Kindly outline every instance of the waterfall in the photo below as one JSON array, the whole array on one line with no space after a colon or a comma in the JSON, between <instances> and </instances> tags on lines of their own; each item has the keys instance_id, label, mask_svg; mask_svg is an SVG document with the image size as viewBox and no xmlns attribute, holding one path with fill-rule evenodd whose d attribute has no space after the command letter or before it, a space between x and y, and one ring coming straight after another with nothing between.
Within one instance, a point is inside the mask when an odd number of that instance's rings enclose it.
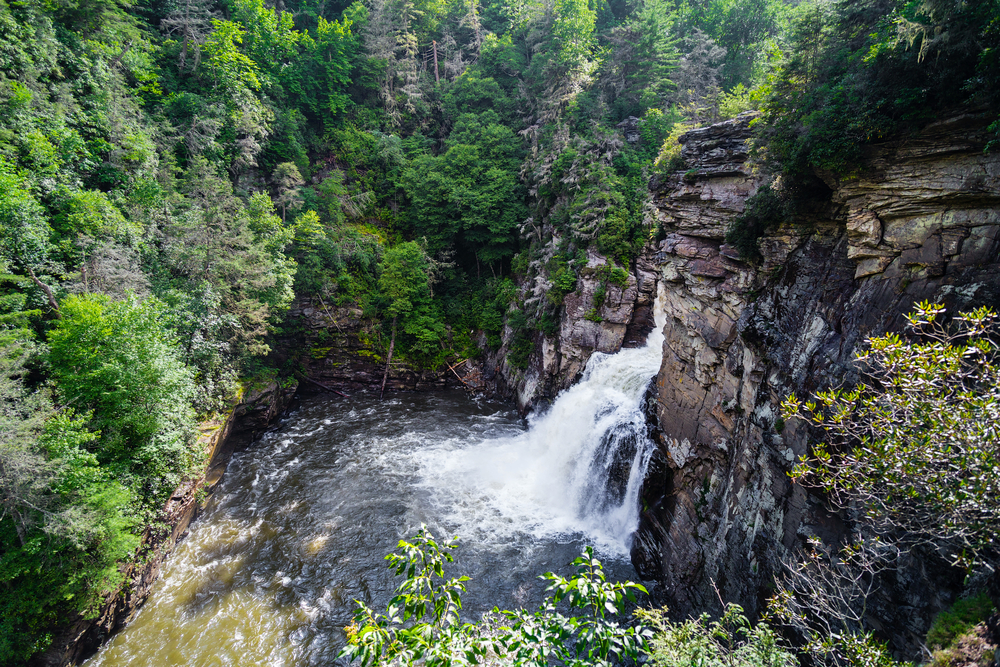
<instances>
[{"instance_id":1,"label":"waterfall","mask_svg":"<svg viewBox=\"0 0 1000 667\"><path fill-rule=\"evenodd\" d=\"M592 356L580 382L560 395L547 412L533 417L526 426L510 406L451 392L396 395L384 402L363 393L343 399L323 395L304 400L297 412L250 447L236 454L201 518L164 566L164 575L137 618L89 663L89 667L164 666L181 664L272 665L333 665L359 598L378 608L386 606L399 582L384 566L383 556L425 522L439 535L459 535L461 543L452 574L468 574L475 582L464 597L463 611L471 619L495 606L529 608L541 601L543 585L535 579L540 572L566 566L584 542L598 547L610 579L635 576L627 557L630 536L638 524L638 494L654 444L647 439L642 403L646 387L661 365L662 295L657 299L656 326L643 347Z\"/></svg>"},{"instance_id":2,"label":"waterfall","mask_svg":"<svg viewBox=\"0 0 1000 667\"><path fill-rule=\"evenodd\" d=\"M624 349L614 354L594 353L579 383L560 394L547 412L530 418L528 431L471 444L450 442L416 453L421 486L427 489L446 524L464 538L487 543L506 542L521 532L536 538L581 536L608 552L625 556L638 521L638 495L654 445L648 438L642 403L648 384L661 368L664 318L662 285L655 303L655 325L642 348Z\"/></svg>"}]
</instances>

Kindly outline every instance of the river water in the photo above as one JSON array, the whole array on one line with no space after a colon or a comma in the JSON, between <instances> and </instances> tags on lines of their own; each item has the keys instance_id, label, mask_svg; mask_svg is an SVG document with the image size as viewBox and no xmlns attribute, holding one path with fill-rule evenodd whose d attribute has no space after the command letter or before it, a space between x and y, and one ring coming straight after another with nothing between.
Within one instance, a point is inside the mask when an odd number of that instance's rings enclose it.
<instances>
[{"instance_id":1,"label":"river water","mask_svg":"<svg viewBox=\"0 0 1000 667\"><path fill-rule=\"evenodd\" d=\"M397 395L379 402L377 394L360 393L348 398L318 396L304 400L298 409L231 461L225 476L189 534L168 560L151 596L134 621L87 663L88 667L158 666L333 665L358 599L382 610L398 582L385 567L384 556L425 523L435 535L460 538L450 576L469 575L463 613L470 621L492 608L535 607L544 593L538 575L548 571L570 574L570 563L587 544L595 545L610 579L636 579L627 552L638 518L637 495L653 445L647 440L641 404L645 389L661 363L663 313L657 308L657 326L644 347L593 356L581 381L561 395L546 413L524 422L509 405L470 398L463 391Z\"/></svg>"}]
</instances>

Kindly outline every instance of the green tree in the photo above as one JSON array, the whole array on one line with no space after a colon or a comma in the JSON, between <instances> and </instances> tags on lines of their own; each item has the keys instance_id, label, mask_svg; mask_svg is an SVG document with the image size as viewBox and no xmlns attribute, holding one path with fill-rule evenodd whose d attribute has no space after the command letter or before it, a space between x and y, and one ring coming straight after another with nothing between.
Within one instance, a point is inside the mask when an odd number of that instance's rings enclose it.
<instances>
[{"instance_id":1,"label":"green tree","mask_svg":"<svg viewBox=\"0 0 1000 667\"><path fill-rule=\"evenodd\" d=\"M189 361L199 367L201 382L219 381L247 357L265 355L270 349L265 340L272 317L286 308L291 301L294 262L283 253L294 231L274 215L273 207L266 195L253 195L246 205L234 195L229 181L218 176L207 160L199 156L193 162L180 186L184 198L176 198L173 215L163 228L164 240L161 259L169 274L161 278L159 292L174 308L173 325L183 337Z\"/></svg>"},{"instance_id":2,"label":"green tree","mask_svg":"<svg viewBox=\"0 0 1000 667\"><path fill-rule=\"evenodd\" d=\"M243 31L241 40L234 35L233 43L242 46L242 52L252 61L257 72L264 73L268 84L273 85L280 81L282 71L292 66L299 52L299 42L301 35L295 28L292 13L265 7L263 0L235 0L232 5L233 18ZM252 85L245 83L250 89L257 89ZM249 70L250 66L243 64Z\"/></svg>"},{"instance_id":3,"label":"green tree","mask_svg":"<svg viewBox=\"0 0 1000 667\"><path fill-rule=\"evenodd\" d=\"M228 94L241 97L247 95L249 91L258 91L261 87L258 64L239 49L247 32L237 22L212 19L213 31L209 36L203 48L206 54L206 67L215 87Z\"/></svg>"},{"instance_id":4,"label":"green tree","mask_svg":"<svg viewBox=\"0 0 1000 667\"><path fill-rule=\"evenodd\" d=\"M687 667L694 665L709 667L798 667L799 663L794 653L784 646L776 632L763 621L753 626L738 605L726 605L721 619L713 620L707 615L677 623L670 621L664 609L637 609L637 615L652 626L653 634L649 643L649 663L656 667Z\"/></svg>"},{"instance_id":5,"label":"green tree","mask_svg":"<svg viewBox=\"0 0 1000 667\"><path fill-rule=\"evenodd\" d=\"M273 177L278 193L276 201L282 208L282 220L286 221L287 210L289 206L294 208L302 202L301 189L304 184L304 180L298 168L294 163L288 162L277 165Z\"/></svg>"},{"instance_id":6,"label":"green tree","mask_svg":"<svg viewBox=\"0 0 1000 667\"><path fill-rule=\"evenodd\" d=\"M194 417L191 405L194 394L193 373L181 360L177 340L164 325L164 305L153 299L142 302L132 299L116 302L103 295L69 296L62 304L63 316L48 336L52 374L61 399L79 409L93 412L91 426L102 433L96 451L98 461L109 469L140 498L142 509L155 510L185 474L189 473L201 459L201 454L194 450Z\"/></svg>"},{"instance_id":7,"label":"green tree","mask_svg":"<svg viewBox=\"0 0 1000 667\"><path fill-rule=\"evenodd\" d=\"M381 294L388 302L385 312L386 316L391 318L391 337L381 389L383 395L396 341L397 322L401 320L405 331L413 335L424 345L437 343L440 339L440 325L430 313L432 266L423 248L417 242L406 242L387 249L381 261L378 283Z\"/></svg>"},{"instance_id":8,"label":"green tree","mask_svg":"<svg viewBox=\"0 0 1000 667\"><path fill-rule=\"evenodd\" d=\"M88 417L76 417L71 410L56 411L45 391L31 391L24 383L26 359L33 353L33 346L21 332L0 332L0 664L21 664L51 641L49 631L70 613L93 614L102 594L122 581L118 563L132 554L138 542L132 531L134 523L126 514L132 495L106 471L87 448L99 435L91 430Z\"/></svg>"},{"instance_id":9,"label":"green tree","mask_svg":"<svg viewBox=\"0 0 1000 667\"><path fill-rule=\"evenodd\" d=\"M594 33L596 14L585 0L557 0L555 8L555 18L552 35L558 65L571 72L586 70L590 64L590 59L596 44Z\"/></svg>"},{"instance_id":10,"label":"green tree","mask_svg":"<svg viewBox=\"0 0 1000 667\"><path fill-rule=\"evenodd\" d=\"M522 143L509 128L501 124L496 112L486 111L479 115L464 114L459 117L447 141L447 150L440 156L423 155L415 159L403 174L402 184L412 203L409 217L414 235L427 238L430 249L437 251L455 246L473 257L478 272L480 263L488 265L495 275L497 263L512 256L516 249L517 229L527 212L524 202L525 192L517 177L523 152Z\"/></svg>"},{"instance_id":11,"label":"green tree","mask_svg":"<svg viewBox=\"0 0 1000 667\"><path fill-rule=\"evenodd\" d=\"M649 108L659 109L665 106L673 89L672 74L680 59L674 30L676 19L669 0L645 0L631 19L625 24L612 29L608 38L610 49L609 59L601 68L601 88L612 103L616 119L622 119L630 115L641 116Z\"/></svg>"},{"instance_id":12,"label":"green tree","mask_svg":"<svg viewBox=\"0 0 1000 667\"><path fill-rule=\"evenodd\" d=\"M341 114L353 106L350 90L355 83L351 75L358 65L360 47L357 38L351 33L352 21L346 18L342 21L328 21L320 16L314 35L303 35L300 39L302 51L294 66L283 73L281 81L288 91L297 95L301 105L326 126L336 126Z\"/></svg>"},{"instance_id":13,"label":"green tree","mask_svg":"<svg viewBox=\"0 0 1000 667\"><path fill-rule=\"evenodd\" d=\"M50 240L51 231L44 209L26 186L27 175L16 170L0 155L0 258L17 270L24 271L35 285L44 293L51 308L58 317L59 308L50 286L41 279L51 266L49 258L52 251Z\"/></svg>"}]
</instances>

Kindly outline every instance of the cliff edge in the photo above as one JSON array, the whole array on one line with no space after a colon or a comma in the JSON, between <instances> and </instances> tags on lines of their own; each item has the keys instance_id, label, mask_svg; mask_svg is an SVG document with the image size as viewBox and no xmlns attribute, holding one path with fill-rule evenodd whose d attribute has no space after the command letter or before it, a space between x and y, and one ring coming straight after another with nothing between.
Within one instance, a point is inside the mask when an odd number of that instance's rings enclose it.
<instances>
[{"instance_id":1,"label":"cliff edge","mask_svg":"<svg viewBox=\"0 0 1000 667\"><path fill-rule=\"evenodd\" d=\"M660 451L647 476L642 520L633 547L633 561L643 577L658 580L657 596L678 615L717 608L718 596L760 613L774 577L783 570L782 560L813 534L835 545L849 528L817 498L791 483L787 473L807 446L807 432L780 420L780 402L792 392L802 395L856 380L854 355L866 337L903 329L904 316L922 299L944 303L952 313L978 306L1000 307L1000 155L983 153L985 121L976 114L957 115L932 124L913 137L871 148L868 172L843 181L826 174L806 210L757 241L763 261L753 266L724 242L726 230L767 177L750 168L747 146L753 113L688 133L680 139L689 171L654 181L655 202L666 238L659 243L653 260L666 287L668 313L663 360L650 406ZM914 647L932 616L952 594L955 572L935 571L911 558L889 574L873 613L898 648Z\"/></svg>"}]
</instances>

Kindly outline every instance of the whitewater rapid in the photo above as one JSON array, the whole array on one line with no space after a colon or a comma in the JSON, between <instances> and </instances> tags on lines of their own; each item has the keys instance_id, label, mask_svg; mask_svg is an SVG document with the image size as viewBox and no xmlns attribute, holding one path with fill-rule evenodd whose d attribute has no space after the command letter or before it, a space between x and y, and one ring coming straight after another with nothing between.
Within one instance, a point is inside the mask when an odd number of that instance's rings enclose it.
<instances>
[{"instance_id":1,"label":"whitewater rapid","mask_svg":"<svg viewBox=\"0 0 1000 667\"><path fill-rule=\"evenodd\" d=\"M654 445L649 439L643 405L646 389L661 366L665 318L662 285L654 306L655 325L643 347L624 349L614 354L594 353L579 383L560 394L547 412L530 418L527 432L483 440L476 444L447 442L412 454L423 487L429 491L445 522L454 526L459 536L486 543L503 542L517 533L527 533L537 539L582 536L606 552L627 555L632 533L638 525L638 495Z\"/></svg>"}]
</instances>

